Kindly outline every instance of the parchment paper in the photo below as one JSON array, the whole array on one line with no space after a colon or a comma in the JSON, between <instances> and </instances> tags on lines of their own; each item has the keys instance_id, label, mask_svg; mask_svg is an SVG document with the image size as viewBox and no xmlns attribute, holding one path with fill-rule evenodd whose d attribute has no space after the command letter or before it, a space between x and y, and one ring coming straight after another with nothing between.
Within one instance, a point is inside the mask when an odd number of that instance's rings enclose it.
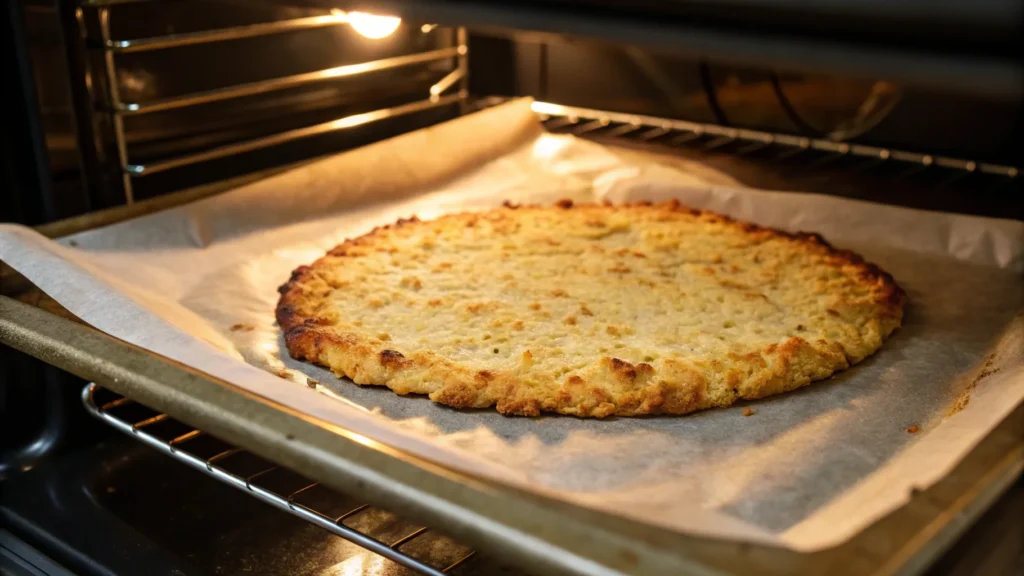
<instances>
[{"instance_id":1,"label":"parchment paper","mask_svg":"<svg viewBox=\"0 0 1024 576\"><path fill-rule=\"evenodd\" d=\"M729 178L688 162L665 163L570 137L544 134L524 100L344 154L196 203L52 242L24 227L0 226L0 257L85 321L110 334L372 438L462 470L683 532L778 544L806 552L837 544L905 501L912 487L927 487L939 479L1024 397L1024 280L1024 223L917 211L823 196L750 190L727 185ZM893 274L910 296L904 326L871 359L827 381L762 401L680 417L590 420L551 415L533 419L501 416L491 411L455 411L418 397L399 397L386 390L360 387L288 357L273 318L277 288L297 265L307 264L344 239L410 214L426 219L448 211L482 209L506 200L548 202L562 198L618 200L679 198L686 204L785 229L818 231L834 244L855 250ZM757 412L744 418L745 405Z\"/></svg>"}]
</instances>

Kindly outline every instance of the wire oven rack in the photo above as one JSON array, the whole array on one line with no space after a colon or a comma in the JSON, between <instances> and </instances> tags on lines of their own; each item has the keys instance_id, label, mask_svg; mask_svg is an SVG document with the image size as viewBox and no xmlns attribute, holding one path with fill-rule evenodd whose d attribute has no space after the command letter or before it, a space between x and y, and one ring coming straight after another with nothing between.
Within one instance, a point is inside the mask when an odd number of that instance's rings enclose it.
<instances>
[{"instance_id":1,"label":"wire oven rack","mask_svg":"<svg viewBox=\"0 0 1024 576\"><path fill-rule=\"evenodd\" d=\"M99 98L90 97L102 103L92 112L109 116L126 205L134 202L133 179L173 169L245 153L383 120L464 102L468 97L468 34L465 28L455 28L455 46L345 65L315 71L235 85L143 102L125 102L120 95L117 59L122 54L174 49L185 46L208 44L322 28L348 26L350 22L347 13L335 9L319 15L184 33L133 39L120 39L112 37L111 20L113 9L126 0L83 0L75 12L79 32L88 47L102 53L100 76L107 86ZM125 126L125 118L260 94L443 60L455 61L453 70L432 85L422 99L351 115L329 121L161 160L142 163L132 161ZM86 18L94 15L98 22L99 38L91 37ZM433 29L434 25L424 25L424 32ZM92 82L86 82L87 89L92 92Z\"/></svg>"},{"instance_id":2,"label":"wire oven rack","mask_svg":"<svg viewBox=\"0 0 1024 576\"><path fill-rule=\"evenodd\" d=\"M930 172L931 189L941 189L968 177L973 177L980 182L980 190L1001 191L1020 186L1020 168L971 160L800 136L729 127L642 115L612 112L536 101L532 107L548 131L586 137L595 137L654 144L674 149L687 148L705 152L722 152L735 157L761 157L772 163L779 163L802 157L801 168L826 169L845 163L841 173L864 173L886 170L889 177L898 179L912 176L919 178Z\"/></svg>"},{"instance_id":3,"label":"wire oven rack","mask_svg":"<svg viewBox=\"0 0 1024 576\"><path fill-rule=\"evenodd\" d=\"M89 413L116 429L226 484L248 492L257 499L294 515L342 538L419 573L429 576L444 576L475 558L476 552L424 526L400 522L397 530L388 530L385 535L372 536L372 517L390 514L365 504L345 509L340 513L330 510L326 502L344 500L341 495L328 491L326 499L321 485L244 450L221 441L202 431L189 426L90 382L82 391L82 400ZM429 547L412 547L413 542L429 538L435 539ZM321 492L316 498L309 497L315 488ZM370 518L369 522L359 522L360 518Z\"/></svg>"}]
</instances>

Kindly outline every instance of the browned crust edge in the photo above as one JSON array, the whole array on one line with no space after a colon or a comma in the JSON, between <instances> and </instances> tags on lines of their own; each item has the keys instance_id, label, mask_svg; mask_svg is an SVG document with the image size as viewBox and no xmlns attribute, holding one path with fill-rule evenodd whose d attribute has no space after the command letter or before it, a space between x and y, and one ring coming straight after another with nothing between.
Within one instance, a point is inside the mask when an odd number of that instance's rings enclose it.
<instances>
[{"instance_id":1,"label":"browned crust edge","mask_svg":"<svg viewBox=\"0 0 1024 576\"><path fill-rule=\"evenodd\" d=\"M753 399L788 391L825 378L864 359L850 356L841 346L794 337L778 345L770 346L760 353L734 358L743 370L761 374L753 387L732 372L725 374L722 382L710 382L696 370L679 367L675 381L654 380L652 366L608 358L602 361L603 378L636 390L617 399L609 398L605 391L572 376L554 398L542 402L525 394L511 375L484 371L472 372L430 352L410 359L396 350L378 350L358 337L325 329L324 320L299 313L303 283L310 279L321 260L296 268L287 282L280 286L276 317L291 357L323 365L359 384L385 385L401 395L412 391L395 376L414 367L426 372L424 377L436 380L438 388L429 394L430 400L457 408L485 408L493 405L502 414L537 416L543 411L593 417L616 415L682 414L705 408L727 406L740 399ZM836 249L817 233L793 233L735 220L714 212L689 208L675 200L657 204L646 202L618 205L606 204L578 204L563 199L554 205L564 210L621 209L647 208L687 213L709 222L734 226L751 235L782 238L828 253L830 265L856 268L860 282L874 286L881 319L878 328L882 342L901 324L906 296L891 275L853 251ZM418 223L416 216L375 228L360 237L348 239L328 252L328 256L344 256L349 248L370 242L379 232ZM518 205L507 202L502 205L505 210L549 210L543 205ZM465 217L464 213L443 215L436 220ZM820 369L822 362L832 368ZM818 368L800 369L809 364Z\"/></svg>"}]
</instances>

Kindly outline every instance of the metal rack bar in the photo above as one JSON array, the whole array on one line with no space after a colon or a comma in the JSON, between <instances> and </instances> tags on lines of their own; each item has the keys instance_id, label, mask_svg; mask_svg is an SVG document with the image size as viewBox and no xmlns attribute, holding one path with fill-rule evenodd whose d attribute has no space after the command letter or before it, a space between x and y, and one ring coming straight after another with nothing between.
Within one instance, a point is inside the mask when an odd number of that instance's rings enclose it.
<instances>
[{"instance_id":1,"label":"metal rack bar","mask_svg":"<svg viewBox=\"0 0 1024 576\"><path fill-rule=\"evenodd\" d=\"M442 572L448 573L465 563L477 555L476 551L472 551L467 554L446 567Z\"/></svg>"},{"instance_id":2,"label":"metal rack bar","mask_svg":"<svg viewBox=\"0 0 1024 576\"><path fill-rule=\"evenodd\" d=\"M405 544L415 539L424 534L429 530L425 527L420 527L422 528L417 529L389 545L394 549L398 549Z\"/></svg>"},{"instance_id":3,"label":"metal rack bar","mask_svg":"<svg viewBox=\"0 0 1024 576\"><path fill-rule=\"evenodd\" d=\"M460 91L469 95L470 88L469 79L469 61L468 57L469 51L468 44L469 40L468 30L464 27L458 27L456 30L456 43L461 50L457 60L457 67L461 71L460 78ZM469 112L469 107L466 99L460 101L460 110L463 115Z\"/></svg>"},{"instance_id":4,"label":"metal rack bar","mask_svg":"<svg viewBox=\"0 0 1024 576\"><path fill-rule=\"evenodd\" d=\"M429 88L431 99L435 100L463 77L464 72L460 67L455 69Z\"/></svg>"},{"instance_id":5,"label":"metal rack bar","mask_svg":"<svg viewBox=\"0 0 1024 576\"><path fill-rule=\"evenodd\" d=\"M318 82L359 75L456 57L464 52L465 46L454 47L354 64L350 64L311 72L232 86L140 103L122 103L114 112L126 116L151 113L265 93L312 84Z\"/></svg>"},{"instance_id":6,"label":"metal rack bar","mask_svg":"<svg viewBox=\"0 0 1024 576\"><path fill-rule=\"evenodd\" d=\"M122 170L121 177L123 190L126 204L131 205L134 201L133 189L131 179L124 169L128 164L127 142L124 125L123 118L113 113L111 117L119 163ZM103 61L103 66L106 77L108 99L112 109L119 109L121 105L114 53L105 50ZM110 9L102 6L98 11L99 22L102 41L106 43L111 41L110 22Z\"/></svg>"},{"instance_id":7,"label":"metal rack bar","mask_svg":"<svg viewBox=\"0 0 1024 576\"><path fill-rule=\"evenodd\" d=\"M122 53L130 53L163 49L177 47L276 34L294 31L343 25L349 23L344 13L309 17L254 24L196 32L127 40L113 40L107 36L102 39L102 46L107 52ZM100 10L110 10L103 6Z\"/></svg>"},{"instance_id":8,"label":"metal rack bar","mask_svg":"<svg viewBox=\"0 0 1024 576\"><path fill-rule=\"evenodd\" d=\"M815 150L834 154L836 159L846 156L861 157L884 161L894 161L926 167L933 165L968 173L977 172L1013 179L1019 177L1019 168L948 157L913 153L882 148L844 143L750 130L728 128L711 124L702 124L679 120L672 120L642 115L619 113L535 101L532 106L535 113L548 116L555 127L560 128L570 124L575 125L582 119L589 121L603 121L658 130L653 137L659 137L670 132L680 133L666 140L668 144L677 146L704 136L712 137L711 148L733 141L740 141L793 148L783 153L776 161L798 154L806 150Z\"/></svg>"},{"instance_id":9,"label":"metal rack bar","mask_svg":"<svg viewBox=\"0 0 1024 576\"><path fill-rule=\"evenodd\" d=\"M127 40L113 40L110 29L110 6L123 0L87 0L84 5L96 7L101 31L100 45L103 50L103 67L108 87L106 109L110 116L126 204L134 204L133 177L146 175L282 144L303 138L458 102L464 110L468 91L468 32L463 28L456 28L457 45L453 47L337 67L141 103L125 103L120 98L115 58L116 54L148 51L347 24L347 14L338 10L325 15L173 35ZM440 60L453 57L457 59L456 68L431 87L426 100L349 116L329 122L223 146L188 155L142 164L130 164L124 117L181 108L285 89L333 79ZM444 95L455 83L460 83L460 91L454 95Z\"/></svg>"},{"instance_id":10,"label":"metal rack bar","mask_svg":"<svg viewBox=\"0 0 1024 576\"><path fill-rule=\"evenodd\" d=\"M348 116L317 125L297 129L260 138L223 146L197 153L146 164L126 164L125 169L127 174L137 176L147 175L202 162L226 157L282 144L300 139L366 124L372 122L427 110L433 108L455 103L467 97L465 91L456 94L433 99L423 100L388 108Z\"/></svg>"},{"instance_id":11,"label":"metal rack bar","mask_svg":"<svg viewBox=\"0 0 1024 576\"><path fill-rule=\"evenodd\" d=\"M132 426L133 430L137 431L143 428L159 422L163 421L167 419L167 414L159 414L135 423Z\"/></svg>"},{"instance_id":12,"label":"metal rack bar","mask_svg":"<svg viewBox=\"0 0 1024 576\"><path fill-rule=\"evenodd\" d=\"M345 520L369 509L370 505L360 505L337 517L331 517L295 502L294 497L318 484L314 482L288 495L277 494L254 481L280 468L268 463L268 467L243 477L233 473L219 463L230 456L243 452L238 448L231 448L205 459L195 455L181 445L203 433L197 430L180 435L171 441L164 440L141 429L140 423L133 423L119 418L110 412L107 407L117 408L133 402L120 399L99 406L94 398L99 387L92 382L84 387L82 394L83 403L90 414L120 431L136 438L142 442L226 483L249 492L258 499L275 507L305 520L345 539L410 569L428 576L443 576L475 556L475 551L469 553L442 569L438 569L399 551L400 547L430 531L428 527L420 527L389 545L343 524ZM157 414L141 421L146 422L158 417L167 418L166 414Z\"/></svg>"}]
</instances>

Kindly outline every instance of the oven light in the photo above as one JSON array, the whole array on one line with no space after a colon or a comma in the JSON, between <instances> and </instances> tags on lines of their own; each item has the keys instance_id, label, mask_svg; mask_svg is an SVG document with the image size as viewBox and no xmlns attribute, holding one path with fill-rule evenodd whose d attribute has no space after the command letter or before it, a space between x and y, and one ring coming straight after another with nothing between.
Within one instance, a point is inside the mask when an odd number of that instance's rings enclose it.
<instances>
[{"instance_id":1,"label":"oven light","mask_svg":"<svg viewBox=\"0 0 1024 576\"><path fill-rule=\"evenodd\" d=\"M393 16L384 16L358 12L349 12L347 15L350 26L359 34L369 39L381 39L389 36L395 32L401 23L401 19Z\"/></svg>"}]
</instances>

